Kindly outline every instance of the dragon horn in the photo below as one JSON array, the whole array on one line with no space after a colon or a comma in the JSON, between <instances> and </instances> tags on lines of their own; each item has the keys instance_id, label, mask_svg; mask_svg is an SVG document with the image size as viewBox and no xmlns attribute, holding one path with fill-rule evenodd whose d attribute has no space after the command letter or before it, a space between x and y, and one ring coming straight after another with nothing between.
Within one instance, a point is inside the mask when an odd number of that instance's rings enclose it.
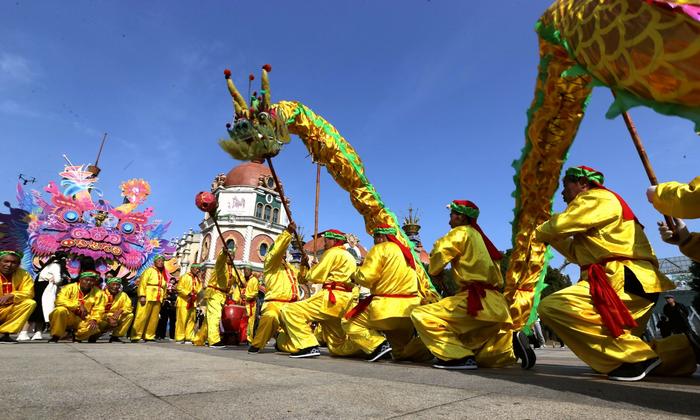
<instances>
[{"instance_id":1,"label":"dragon horn","mask_svg":"<svg viewBox=\"0 0 700 420\"><path fill-rule=\"evenodd\" d=\"M239 92L231 79L231 72L229 69L225 69L224 74L227 82L227 86L232 97L234 103L234 107L236 114L241 114L243 110L248 110L247 105L244 99Z\"/></svg>"},{"instance_id":2,"label":"dragon horn","mask_svg":"<svg viewBox=\"0 0 700 420\"><path fill-rule=\"evenodd\" d=\"M271 70L271 64L265 64L262 68L261 93L262 95L261 110L269 110L271 103L271 99L270 86L269 81L268 74Z\"/></svg>"}]
</instances>

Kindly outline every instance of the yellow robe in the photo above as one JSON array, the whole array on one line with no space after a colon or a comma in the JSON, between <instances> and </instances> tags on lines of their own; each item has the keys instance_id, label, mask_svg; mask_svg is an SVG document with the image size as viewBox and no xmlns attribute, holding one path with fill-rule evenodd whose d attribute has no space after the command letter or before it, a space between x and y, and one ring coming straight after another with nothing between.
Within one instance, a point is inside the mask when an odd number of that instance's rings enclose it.
<instances>
[{"instance_id":1,"label":"yellow robe","mask_svg":"<svg viewBox=\"0 0 700 420\"><path fill-rule=\"evenodd\" d=\"M686 184L677 182L669 182L658 184L653 197L653 206L660 212L665 215L685 219L691 219L700 218L700 176L693 179L690 183Z\"/></svg>"},{"instance_id":2,"label":"yellow robe","mask_svg":"<svg viewBox=\"0 0 700 420\"><path fill-rule=\"evenodd\" d=\"M452 267L452 276L459 291L453 296L447 297L435 303L418 307L413 310L411 317L419 336L431 353L441 360L454 360L473 356L479 366L490 367L500 367L516 362L512 347L512 322L506 300L499 290L485 290L485 297L480 300L484 308L474 317L467 312L467 301L468 293L465 289L470 282L480 282L499 288L504 285L500 270L489 254L481 235L472 226L458 226L436 241L430 256L429 274L434 275L441 273L450 262Z\"/></svg>"},{"instance_id":3,"label":"yellow robe","mask_svg":"<svg viewBox=\"0 0 700 420\"><path fill-rule=\"evenodd\" d=\"M131 332L131 340L138 340L143 338L150 341L155 339L155 334L159 318L162 300L167 296L167 280L165 275L152 266L146 269L142 274L140 278L137 290L138 298L145 297L147 302L143 305L138 301L136 311L136 315Z\"/></svg>"},{"instance_id":4,"label":"yellow robe","mask_svg":"<svg viewBox=\"0 0 700 420\"><path fill-rule=\"evenodd\" d=\"M414 328L410 318L411 311L420 304L421 298L418 292L418 281L416 272L407 264L399 246L391 242L383 242L372 247L366 256L363 263L351 277L358 285L368 288L373 297L369 305L365 310L348 320L344 319L342 323L343 329L351 339L371 346L362 350L366 353L370 353L386 339L391 343L393 359L421 361L430 360L432 356L419 339L413 335Z\"/></svg>"},{"instance_id":5,"label":"yellow robe","mask_svg":"<svg viewBox=\"0 0 700 420\"><path fill-rule=\"evenodd\" d=\"M293 353L299 350L289 343L288 337L284 330L280 331L280 314L283 307L299 299L299 289L297 279L299 272L295 267L285 261L287 249L293 237L286 230L279 235L266 256L263 269L266 290L265 295L265 300L261 309L261 315L255 335L248 335L252 346L262 350L269 340L276 334L276 346L280 351ZM249 328L252 333L254 321L253 317L249 321ZM250 296L257 297L257 286Z\"/></svg>"},{"instance_id":6,"label":"yellow robe","mask_svg":"<svg viewBox=\"0 0 700 420\"><path fill-rule=\"evenodd\" d=\"M260 283L258 279L255 275L252 275L247 282L244 295L246 310L246 312L249 318L247 329L247 337L251 342L253 338L253 331L254 323L257 307L257 297Z\"/></svg>"},{"instance_id":7,"label":"yellow robe","mask_svg":"<svg viewBox=\"0 0 700 420\"><path fill-rule=\"evenodd\" d=\"M52 336L62 337L68 328L73 329L77 340L84 340L95 334L99 333L99 322L101 321L105 311L106 298L102 290L93 287L86 296L81 292L79 283L73 283L63 287L59 292L55 301L55 308L49 316ZM86 318L81 318L75 313L80 307L82 295L83 304L87 312ZM95 321L94 326L91 326L89 321Z\"/></svg>"},{"instance_id":8,"label":"yellow robe","mask_svg":"<svg viewBox=\"0 0 700 420\"><path fill-rule=\"evenodd\" d=\"M18 333L27 321L36 306L36 302L33 300L34 294L34 283L32 277L25 270L18 268L9 281L3 277L0 277L0 282L13 284L11 292L14 296L12 303L0 307L0 334L10 333L11 334ZM0 296L4 295L0 287Z\"/></svg>"},{"instance_id":9,"label":"yellow robe","mask_svg":"<svg viewBox=\"0 0 700 420\"><path fill-rule=\"evenodd\" d=\"M98 324L101 334L106 332L112 330L111 336L116 337L121 337L125 336L129 329L134 318L131 300L127 294L120 291L113 299L111 294L108 290L104 290L105 300L105 312ZM108 318L117 318L117 325L113 327L108 323ZM110 297L113 300L110 302Z\"/></svg>"},{"instance_id":10,"label":"yellow robe","mask_svg":"<svg viewBox=\"0 0 700 420\"><path fill-rule=\"evenodd\" d=\"M207 305L207 310L206 314L207 322L207 341L211 345L221 342L220 325L223 307L225 304L227 295L235 299L238 288L236 285L237 279L235 272L226 265L227 257L226 253L222 252L217 258L212 276L209 280L206 291ZM237 270L240 279L244 278L243 274Z\"/></svg>"},{"instance_id":11,"label":"yellow robe","mask_svg":"<svg viewBox=\"0 0 700 420\"><path fill-rule=\"evenodd\" d=\"M310 322L317 322L321 325L325 341L331 354L339 356L347 356L359 353L362 347L370 348L371 344L364 345L348 339L342 328L341 321L342 317L353 302L353 285L351 278L356 268L356 262L354 258L345 248L336 246L325 251L318 264L309 270L304 277L305 281L324 285L323 289L306 300L289 304L282 308L281 319L286 328L292 347L299 349L304 349L318 346L319 342L310 327ZM331 291L327 289L332 283L338 283L349 291L337 289ZM335 296L335 303L331 302L330 293Z\"/></svg>"},{"instance_id":12,"label":"yellow robe","mask_svg":"<svg viewBox=\"0 0 700 420\"><path fill-rule=\"evenodd\" d=\"M194 337L194 333L196 310L196 297L201 289L201 283L193 274L188 272L179 279L176 288L177 293L176 312L175 341L192 341ZM192 300L192 306L188 310L188 303Z\"/></svg>"},{"instance_id":13,"label":"yellow robe","mask_svg":"<svg viewBox=\"0 0 700 420\"><path fill-rule=\"evenodd\" d=\"M636 330L626 329L618 338L613 338L608 329L604 325L591 300L587 272L582 270L580 280L574 285L559 291L543 299L539 307L539 314L543 323L552 329L578 357L598 372L608 373L625 363L636 363L660 356L663 364L656 370L663 373L665 367L676 365L675 358L686 353L682 351L668 350L667 344L678 340L659 340L655 344L657 351L640 339L655 303L637 294L628 293L625 289L625 269L630 270L638 280L645 293L656 293L675 288L674 284L658 271L658 263L651 247L640 225L632 220L622 220L622 206L613 194L603 189L596 188L581 193L571 201L564 212L556 215L536 229L537 240L551 244L571 262L584 266L615 257L629 258L629 260L608 262L604 267L609 281L638 324Z\"/></svg>"},{"instance_id":14,"label":"yellow robe","mask_svg":"<svg viewBox=\"0 0 700 420\"><path fill-rule=\"evenodd\" d=\"M663 214L673 217L691 219L700 218L700 177L696 177L689 184L685 184L676 182L670 182L659 184L656 189L653 198L653 204L656 209ZM679 245L679 248L682 253L695 261L700 262L700 233L693 232L688 239Z\"/></svg>"}]
</instances>

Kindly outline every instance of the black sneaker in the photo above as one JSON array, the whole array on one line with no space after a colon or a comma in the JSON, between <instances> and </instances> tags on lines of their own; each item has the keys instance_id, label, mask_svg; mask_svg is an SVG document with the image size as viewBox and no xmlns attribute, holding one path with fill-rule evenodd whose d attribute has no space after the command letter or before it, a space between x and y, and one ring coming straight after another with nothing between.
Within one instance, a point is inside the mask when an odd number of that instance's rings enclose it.
<instances>
[{"instance_id":1,"label":"black sneaker","mask_svg":"<svg viewBox=\"0 0 700 420\"><path fill-rule=\"evenodd\" d=\"M109 343L123 343L123 341L118 337L114 336L110 336L109 341Z\"/></svg>"},{"instance_id":2,"label":"black sneaker","mask_svg":"<svg viewBox=\"0 0 700 420\"><path fill-rule=\"evenodd\" d=\"M133 343L139 343L140 339L131 339L130 342Z\"/></svg>"},{"instance_id":3,"label":"black sneaker","mask_svg":"<svg viewBox=\"0 0 700 420\"><path fill-rule=\"evenodd\" d=\"M437 362L432 365L434 368L450 370L475 370L479 368L473 356L469 356L461 359L447 360L437 359Z\"/></svg>"},{"instance_id":4,"label":"black sneaker","mask_svg":"<svg viewBox=\"0 0 700 420\"><path fill-rule=\"evenodd\" d=\"M216 349L226 348L225 347L227 346L221 341L218 342L210 345L209 344L209 348Z\"/></svg>"},{"instance_id":5,"label":"black sneaker","mask_svg":"<svg viewBox=\"0 0 700 420\"><path fill-rule=\"evenodd\" d=\"M100 335L98 334L97 334L90 336L88 339L88 343L96 343Z\"/></svg>"},{"instance_id":6,"label":"black sneaker","mask_svg":"<svg viewBox=\"0 0 700 420\"><path fill-rule=\"evenodd\" d=\"M534 351L530 345L527 337L524 333L520 331L513 332L513 350L516 358L521 361L521 367L524 369L529 369L536 365L536 356Z\"/></svg>"},{"instance_id":7,"label":"black sneaker","mask_svg":"<svg viewBox=\"0 0 700 420\"><path fill-rule=\"evenodd\" d=\"M250 354L258 354L260 351L260 349L251 345L248 349L247 352Z\"/></svg>"},{"instance_id":8,"label":"black sneaker","mask_svg":"<svg viewBox=\"0 0 700 420\"><path fill-rule=\"evenodd\" d=\"M9 333L6 333L0 337L0 343L7 344L15 344L19 342L11 337L10 337Z\"/></svg>"},{"instance_id":9,"label":"black sneaker","mask_svg":"<svg viewBox=\"0 0 700 420\"><path fill-rule=\"evenodd\" d=\"M379 360L383 358L391 358L391 354L392 348L390 344L386 340L376 348L367 358L367 362L374 362Z\"/></svg>"},{"instance_id":10,"label":"black sneaker","mask_svg":"<svg viewBox=\"0 0 700 420\"><path fill-rule=\"evenodd\" d=\"M625 363L608 374L608 379L618 381L639 381L645 378L645 376L651 372L662 363L658 357L653 359L649 359L641 362L633 363Z\"/></svg>"},{"instance_id":11,"label":"black sneaker","mask_svg":"<svg viewBox=\"0 0 700 420\"><path fill-rule=\"evenodd\" d=\"M60 338L59 336L52 336L48 341L48 343L58 343Z\"/></svg>"},{"instance_id":12,"label":"black sneaker","mask_svg":"<svg viewBox=\"0 0 700 420\"><path fill-rule=\"evenodd\" d=\"M310 347L301 350L298 352L289 355L290 358L306 358L317 357L321 355L320 350L316 347Z\"/></svg>"}]
</instances>

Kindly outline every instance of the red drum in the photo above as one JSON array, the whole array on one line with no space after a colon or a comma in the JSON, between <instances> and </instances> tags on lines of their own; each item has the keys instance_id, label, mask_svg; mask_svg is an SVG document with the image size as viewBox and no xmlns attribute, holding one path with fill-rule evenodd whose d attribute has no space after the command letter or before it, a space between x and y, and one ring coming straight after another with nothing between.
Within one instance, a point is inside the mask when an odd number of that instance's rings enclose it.
<instances>
[{"instance_id":1,"label":"red drum","mask_svg":"<svg viewBox=\"0 0 700 420\"><path fill-rule=\"evenodd\" d=\"M245 306L237 305L225 305L223 308L221 321L222 329L224 333L240 333L241 318L247 317L246 312Z\"/></svg>"}]
</instances>

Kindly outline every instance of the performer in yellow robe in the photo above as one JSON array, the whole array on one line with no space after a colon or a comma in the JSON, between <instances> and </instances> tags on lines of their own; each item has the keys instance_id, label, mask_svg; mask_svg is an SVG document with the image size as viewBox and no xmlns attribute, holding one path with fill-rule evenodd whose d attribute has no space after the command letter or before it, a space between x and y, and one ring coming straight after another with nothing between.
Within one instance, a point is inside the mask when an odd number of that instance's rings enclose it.
<instances>
[{"instance_id":1,"label":"performer in yellow robe","mask_svg":"<svg viewBox=\"0 0 700 420\"><path fill-rule=\"evenodd\" d=\"M198 264L192 264L189 272L183 275L178 281L176 288L177 292L176 311L175 341L183 343L190 342L194 339L194 333L197 297L201 289L201 283L199 279L201 266Z\"/></svg>"},{"instance_id":2,"label":"performer in yellow robe","mask_svg":"<svg viewBox=\"0 0 700 420\"><path fill-rule=\"evenodd\" d=\"M476 223L480 209L473 203L466 200L455 200L448 206L451 210L449 223L452 229L443 237L437 240L430 255L429 273L433 276L441 276L446 266L451 263L454 282L459 289L455 295L446 297L435 303L414 308L411 318L421 340L438 360L432 367L444 369L469 370L485 367L502 367L513 363L519 358L523 360L522 366L529 370L535 363L534 351L528 346L525 335L519 332L512 333L512 322L507 303L501 291L503 280L499 267L496 263L502 256Z\"/></svg>"},{"instance_id":3,"label":"performer in yellow robe","mask_svg":"<svg viewBox=\"0 0 700 420\"><path fill-rule=\"evenodd\" d=\"M206 317L207 327L207 339L210 348L218 349L226 346L221 340L220 327L223 307L225 304L227 297L231 297L234 301L240 301L240 290L237 284L238 278L243 279L242 275L237 269L235 273L233 267L225 251L222 250L215 263L214 271L207 285L206 291L207 307Z\"/></svg>"},{"instance_id":4,"label":"performer in yellow robe","mask_svg":"<svg viewBox=\"0 0 700 420\"><path fill-rule=\"evenodd\" d=\"M55 308L50 314L50 328L52 337L48 341L56 343L65 333L67 329L74 329L74 339L80 341L86 339L99 332L99 323L102 319L105 311L106 298L103 291L93 286L101 279L96 271L82 271L79 276L79 281L65 286L59 291L55 301Z\"/></svg>"},{"instance_id":5,"label":"performer in yellow robe","mask_svg":"<svg viewBox=\"0 0 700 420\"><path fill-rule=\"evenodd\" d=\"M0 292L0 343L17 343L10 335L18 333L27 321L36 306L34 299L34 283L32 277L24 270L19 268L22 257L21 253L10 250L2 250L0 254L0 281L2 285Z\"/></svg>"},{"instance_id":6,"label":"performer in yellow robe","mask_svg":"<svg viewBox=\"0 0 700 420\"><path fill-rule=\"evenodd\" d=\"M168 276L165 266L165 258L159 254L154 260L154 266L147 268L142 274L140 278L137 290L138 302L136 309L136 315L131 332L131 343L137 342L142 338L147 342L155 341L155 334L158 323L161 306L163 300L167 294Z\"/></svg>"},{"instance_id":7,"label":"performer in yellow robe","mask_svg":"<svg viewBox=\"0 0 700 420\"><path fill-rule=\"evenodd\" d=\"M246 310L248 316L247 333L248 340L252 342L253 336L254 323L256 315L258 294L261 285L257 276L253 273L251 269L246 267L244 270L244 275L247 281L244 295ZM269 257L269 252L266 258Z\"/></svg>"},{"instance_id":8,"label":"performer in yellow robe","mask_svg":"<svg viewBox=\"0 0 700 420\"><path fill-rule=\"evenodd\" d=\"M134 317L133 313L131 300L127 294L122 291L122 283L120 278L114 277L108 277L106 281L106 290L102 291L105 296L105 310L101 320L98 323L99 333L91 336L89 342L95 342L99 336L110 330L112 330L109 341L111 343L115 342L122 343L121 337L125 336L130 328Z\"/></svg>"},{"instance_id":9,"label":"performer in yellow robe","mask_svg":"<svg viewBox=\"0 0 700 420\"><path fill-rule=\"evenodd\" d=\"M359 304L345 314L342 324L347 336L359 343L372 345L361 349L369 355L367 360L373 362L390 356L397 360L425 361L434 358L414 333L414 328L410 318L411 310L420 305L421 299L418 293L418 282L415 261L410 249L396 239L396 229L384 224L373 231L374 245L367 254L363 263L352 276L355 283L369 289L371 294L360 300Z\"/></svg>"},{"instance_id":10,"label":"performer in yellow robe","mask_svg":"<svg viewBox=\"0 0 700 420\"><path fill-rule=\"evenodd\" d=\"M536 229L537 240L550 244L568 260L581 266L581 278L576 284L554 293L543 300L539 307L539 314L543 323L553 330L578 357L598 372L608 374L609 379L625 381L639 381L661 364L657 371L669 374L692 373L695 369L695 358L686 336L678 335L649 344L640 339L660 293L676 286L658 270L658 262L641 226L632 211L622 198L603 187L604 175L589 167L581 166L567 169L563 181L564 189L562 193L567 208Z\"/></svg>"},{"instance_id":11,"label":"performer in yellow robe","mask_svg":"<svg viewBox=\"0 0 700 420\"><path fill-rule=\"evenodd\" d=\"M667 227L665 222L659 222L659 229L662 239L669 244L677 245L682 253L695 261L700 263L700 232L690 232L685 224L681 219L693 219L700 218L700 177L696 177L688 184L676 182L667 182L648 188L647 195L649 200L659 212L665 215L677 218L675 232Z\"/></svg>"},{"instance_id":12,"label":"performer in yellow robe","mask_svg":"<svg viewBox=\"0 0 700 420\"><path fill-rule=\"evenodd\" d=\"M254 354L260 352L271 338L276 335L276 347L278 351L294 353L299 349L291 345L287 333L280 331L280 325L281 309L299 299L299 289L297 279L300 271L286 261L286 253L292 239L292 235L297 226L292 222L288 226L286 230L280 234L268 251L264 262L263 275L265 283L265 299L261 311L261 316L256 330L252 338L248 352ZM254 324L254 312L249 324ZM254 296L251 289L251 296L257 297L257 287Z\"/></svg>"},{"instance_id":13,"label":"performer in yellow robe","mask_svg":"<svg viewBox=\"0 0 700 420\"><path fill-rule=\"evenodd\" d=\"M319 344L309 324L315 321L321 326L329 351L332 355L345 356L361 353L361 348L373 347L371 343L363 344L348 339L341 325L341 319L352 303L354 285L350 279L356 268L356 260L344 247L346 240L345 234L337 230L324 231L324 252L318 264L309 270L303 280L323 285L321 291L302 301L286 305L281 312L282 323L285 327L292 346L300 350L289 356L293 358L315 357L320 355Z\"/></svg>"}]
</instances>

